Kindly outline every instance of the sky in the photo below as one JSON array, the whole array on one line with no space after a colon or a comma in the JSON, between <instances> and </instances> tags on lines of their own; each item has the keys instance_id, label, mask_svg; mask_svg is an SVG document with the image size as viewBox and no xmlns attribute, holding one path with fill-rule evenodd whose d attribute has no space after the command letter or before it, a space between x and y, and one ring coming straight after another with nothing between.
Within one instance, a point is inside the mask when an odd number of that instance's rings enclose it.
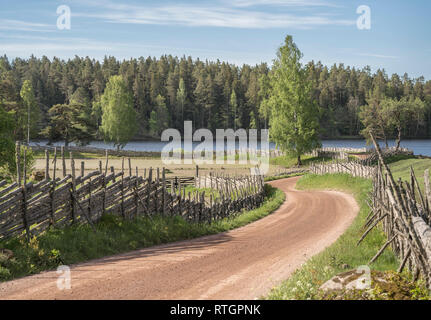
<instances>
[{"instance_id":1,"label":"sky","mask_svg":"<svg viewBox=\"0 0 431 320\"><path fill-rule=\"evenodd\" d=\"M122 59L152 56L157 57L166 54L212 60L218 59L239 65L245 64L271 63L286 35L290 34L304 55L303 63L314 60L329 66L340 63L353 67L362 68L368 65L375 71L379 68L384 68L389 76L393 73L403 74L407 72L412 79L423 75L427 80L431 79L431 43L430 39L431 23L431 0L362 0L356 1L344 0L184 0L180 1L146 0L142 1L86 0L0 0L0 54L13 58L17 57L26 58L33 54L38 57L45 55L50 58L55 56L66 59L78 56L102 59L106 54ZM70 28L65 28L67 21L61 6L67 6L70 10ZM357 20L370 22L370 29L358 28ZM368 6L370 14L363 19L364 11L357 12L358 7Z\"/></svg>"}]
</instances>

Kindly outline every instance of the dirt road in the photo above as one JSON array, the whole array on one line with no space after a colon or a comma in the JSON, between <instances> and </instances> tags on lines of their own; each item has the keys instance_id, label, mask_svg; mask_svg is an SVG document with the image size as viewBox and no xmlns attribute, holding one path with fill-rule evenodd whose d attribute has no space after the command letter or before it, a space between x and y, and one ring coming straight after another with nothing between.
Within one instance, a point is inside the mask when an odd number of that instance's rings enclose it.
<instances>
[{"instance_id":1,"label":"dirt road","mask_svg":"<svg viewBox=\"0 0 431 320\"><path fill-rule=\"evenodd\" d=\"M352 196L337 192L312 192L296 191L294 187L298 178L292 178L272 182L271 184L282 189L287 194L287 200L276 212L260 220L241 228L221 234L149 248L96 260L71 267L71 289L62 291L57 288L57 281L59 274L53 271L0 284L0 299L254 299L266 294L271 288L287 278L292 272L313 255L319 252L332 243L342 234L351 223L358 211L358 207Z\"/></svg>"}]
</instances>

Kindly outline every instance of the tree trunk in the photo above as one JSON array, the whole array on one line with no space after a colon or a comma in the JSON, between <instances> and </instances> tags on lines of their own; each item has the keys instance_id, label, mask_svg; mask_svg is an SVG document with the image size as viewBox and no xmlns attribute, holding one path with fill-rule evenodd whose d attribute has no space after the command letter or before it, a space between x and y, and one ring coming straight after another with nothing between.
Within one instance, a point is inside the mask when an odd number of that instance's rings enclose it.
<instances>
[{"instance_id":1,"label":"tree trunk","mask_svg":"<svg viewBox=\"0 0 431 320\"><path fill-rule=\"evenodd\" d=\"M300 154L297 158L297 165L300 166L302 165L301 157Z\"/></svg>"},{"instance_id":2,"label":"tree trunk","mask_svg":"<svg viewBox=\"0 0 431 320\"><path fill-rule=\"evenodd\" d=\"M396 141L396 150L398 151L400 149L401 137L401 128L396 129L398 130L398 135Z\"/></svg>"}]
</instances>

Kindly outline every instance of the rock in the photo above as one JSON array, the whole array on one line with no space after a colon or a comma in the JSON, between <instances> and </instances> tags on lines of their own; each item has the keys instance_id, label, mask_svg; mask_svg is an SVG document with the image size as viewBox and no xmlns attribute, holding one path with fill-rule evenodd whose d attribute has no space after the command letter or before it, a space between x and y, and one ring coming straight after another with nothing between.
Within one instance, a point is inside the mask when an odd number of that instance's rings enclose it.
<instances>
[{"instance_id":1,"label":"rock","mask_svg":"<svg viewBox=\"0 0 431 320\"><path fill-rule=\"evenodd\" d=\"M32 179L35 181L40 181L44 180L45 176L45 175L44 171L34 171L32 174Z\"/></svg>"},{"instance_id":2,"label":"rock","mask_svg":"<svg viewBox=\"0 0 431 320\"><path fill-rule=\"evenodd\" d=\"M320 289L324 291L341 290L356 290L354 289L361 290L366 289L371 287L371 275L367 273L360 269L354 269L356 270L351 270L340 274L335 276L323 284Z\"/></svg>"},{"instance_id":3,"label":"rock","mask_svg":"<svg viewBox=\"0 0 431 320\"><path fill-rule=\"evenodd\" d=\"M13 251L12 251L8 249L0 249L0 255L4 255L6 258L6 260L9 260L13 258L14 256Z\"/></svg>"}]
</instances>

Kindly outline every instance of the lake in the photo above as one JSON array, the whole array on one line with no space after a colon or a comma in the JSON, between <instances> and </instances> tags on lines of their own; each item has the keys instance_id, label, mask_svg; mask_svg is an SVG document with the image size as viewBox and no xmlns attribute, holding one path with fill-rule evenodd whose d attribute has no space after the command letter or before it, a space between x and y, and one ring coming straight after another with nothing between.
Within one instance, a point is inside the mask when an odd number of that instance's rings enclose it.
<instances>
[{"instance_id":1,"label":"lake","mask_svg":"<svg viewBox=\"0 0 431 320\"><path fill-rule=\"evenodd\" d=\"M166 144L166 142L156 141L130 141L124 148L124 150L157 152L160 152ZM431 140L403 140L400 146L413 150L416 155L420 155L431 156ZM355 140L323 140L322 143L323 147L343 147L362 148L367 146L365 140ZM89 146L105 149L114 149L113 144L107 144L102 141L94 141L89 144ZM30 144L46 145L47 140L40 140L38 141L34 141ZM388 145L394 146L396 141L390 140ZM53 146L60 146L65 143L57 142ZM270 146L271 150L275 148L275 144L271 142ZM195 147L201 143L195 141L192 146ZM72 147L75 144L71 143ZM257 148L260 148L259 143Z\"/></svg>"}]
</instances>

